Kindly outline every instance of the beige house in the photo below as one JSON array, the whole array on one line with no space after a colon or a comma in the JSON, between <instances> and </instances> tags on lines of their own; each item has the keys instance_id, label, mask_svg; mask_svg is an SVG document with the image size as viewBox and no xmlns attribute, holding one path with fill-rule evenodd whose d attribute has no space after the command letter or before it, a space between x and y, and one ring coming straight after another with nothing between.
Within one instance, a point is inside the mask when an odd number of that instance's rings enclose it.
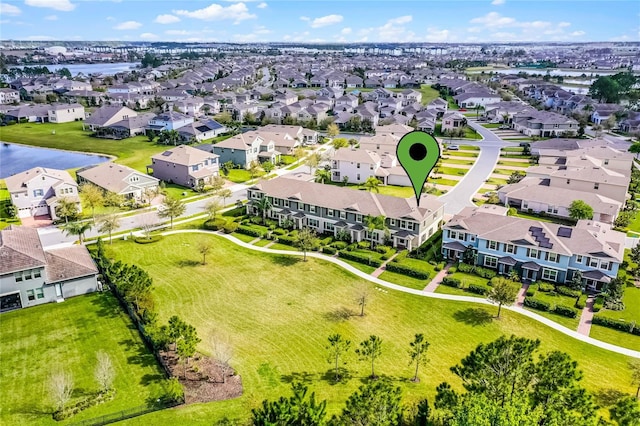
<instances>
[{"instance_id":1,"label":"beige house","mask_svg":"<svg viewBox=\"0 0 640 426\"><path fill-rule=\"evenodd\" d=\"M137 171L128 167L109 162L108 162L78 170L77 174L79 183L90 182L107 191L122 195L127 199L134 199L138 201L147 201L147 195L148 191L155 191L158 187L159 183L159 179Z\"/></svg>"},{"instance_id":2,"label":"beige house","mask_svg":"<svg viewBox=\"0 0 640 426\"><path fill-rule=\"evenodd\" d=\"M457 112L448 112L443 115L442 120L442 124L441 131L459 129L464 127L466 123L466 118L461 114Z\"/></svg>"},{"instance_id":3,"label":"beige house","mask_svg":"<svg viewBox=\"0 0 640 426\"><path fill-rule=\"evenodd\" d=\"M85 113L85 109L82 105L76 103L72 104L51 104L48 112L49 122L56 123L65 123L75 121L80 121L86 119Z\"/></svg>"},{"instance_id":4,"label":"beige house","mask_svg":"<svg viewBox=\"0 0 640 426\"><path fill-rule=\"evenodd\" d=\"M18 218L41 216L49 216L53 220L57 220L56 209L60 199L64 198L75 202L79 212L83 211L78 193L78 185L66 171L41 167L37 167L6 178L5 181L10 194L12 204L18 209Z\"/></svg>"},{"instance_id":5,"label":"beige house","mask_svg":"<svg viewBox=\"0 0 640 426\"><path fill-rule=\"evenodd\" d=\"M211 182L212 178L219 175L219 168L218 155L209 152L184 145L181 145L176 147L152 156L152 165L146 167L152 169L154 177L167 182L172 183L191 188L195 188L203 186Z\"/></svg>"}]
</instances>

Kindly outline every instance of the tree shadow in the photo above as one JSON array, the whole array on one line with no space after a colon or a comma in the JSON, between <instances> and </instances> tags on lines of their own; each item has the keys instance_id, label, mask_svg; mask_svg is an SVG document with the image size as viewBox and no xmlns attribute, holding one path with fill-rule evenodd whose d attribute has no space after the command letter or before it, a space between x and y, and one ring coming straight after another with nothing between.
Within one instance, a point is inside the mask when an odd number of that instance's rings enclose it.
<instances>
[{"instance_id":1,"label":"tree shadow","mask_svg":"<svg viewBox=\"0 0 640 426\"><path fill-rule=\"evenodd\" d=\"M202 262L197 260L189 259L185 259L177 261L177 265L180 267L192 267L200 265L202 265Z\"/></svg>"},{"instance_id":2,"label":"tree shadow","mask_svg":"<svg viewBox=\"0 0 640 426\"><path fill-rule=\"evenodd\" d=\"M277 255L271 257L273 263L280 266L292 266L302 261L298 258L293 256Z\"/></svg>"},{"instance_id":3,"label":"tree shadow","mask_svg":"<svg viewBox=\"0 0 640 426\"><path fill-rule=\"evenodd\" d=\"M335 370L332 368L328 370L320 376L320 379L326 382L331 385L344 384L351 380L353 377L350 372L350 371L342 367L338 367L338 379L336 382L335 374Z\"/></svg>"},{"instance_id":4,"label":"tree shadow","mask_svg":"<svg viewBox=\"0 0 640 426\"><path fill-rule=\"evenodd\" d=\"M147 374L143 375L140 381L140 385L147 386L153 383L157 383L162 380L164 376L160 374Z\"/></svg>"},{"instance_id":5,"label":"tree shadow","mask_svg":"<svg viewBox=\"0 0 640 426\"><path fill-rule=\"evenodd\" d=\"M349 309L344 307L334 309L335 310L331 311L323 314L323 317L327 320L333 322L339 322L348 320L351 316L355 316L355 312Z\"/></svg>"},{"instance_id":6,"label":"tree shadow","mask_svg":"<svg viewBox=\"0 0 640 426\"><path fill-rule=\"evenodd\" d=\"M295 382L308 383L312 383L315 377L315 374L311 373L305 371L300 373L296 372L292 372L291 374L287 375L282 375L280 379L281 382L289 384L295 381Z\"/></svg>"},{"instance_id":7,"label":"tree shadow","mask_svg":"<svg viewBox=\"0 0 640 426\"><path fill-rule=\"evenodd\" d=\"M126 347L128 352L133 352L134 354L127 357L128 364L132 364L139 365L145 367L149 367L156 366L157 362L153 354L147 351L146 347L141 343L136 342L132 339L128 339L119 342L118 341L119 345Z\"/></svg>"},{"instance_id":8,"label":"tree shadow","mask_svg":"<svg viewBox=\"0 0 640 426\"><path fill-rule=\"evenodd\" d=\"M486 310L482 308L466 308L468 309L460 310L456 311L453 315L453 317L456 321L465 323L465 324L473 326L482 326L491 323L494 317Z\"/></svg>"},{"instance_id":9,"label":"tree shadow","mask_svg":"<svg viewBox=\"0 0 640 426\"><path fill-rule=\"evenodd\" d=\"M622 397L626 395L626 394L616 389L610 388L603 388L595 392L594 396L598 405L602 407L607 407L613 405Z\"/></svg>"},{"instance_id":10,"label":"tree shadow","mask_svg":"<svg viewBox=\"0 0 640 426\"><path fill-rule=\"evenodd\" d=\"M91 298L91 303L98 308L98 316L102 318L113 318L117 317L121 314L122 310L115 296L111 294L108 289L94 295L96 296Z\"/></svg>"}]
</instances>

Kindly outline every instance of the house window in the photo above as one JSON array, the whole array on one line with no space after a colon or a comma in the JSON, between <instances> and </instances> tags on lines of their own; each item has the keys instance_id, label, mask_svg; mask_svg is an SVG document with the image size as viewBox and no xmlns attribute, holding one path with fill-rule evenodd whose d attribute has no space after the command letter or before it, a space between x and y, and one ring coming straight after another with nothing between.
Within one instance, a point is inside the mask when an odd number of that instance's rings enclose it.
<instances>
[{"instance_id":1,"label":"house window","mask_svg":"<svg viewBox=\"0 0 640 426\"><path fill-rule=\"evenodd\" d=\"M318 220L309 218L307 221L308 225L308 226L316 228L320 227L319 226L319 222Z\"/></svg>"},{"instance_id":2,"label":"house window","mask_svg":"<svg viewBox=\"0 0 640 426\"><path fill-rule=\"evenodd\" d=\"M528 201L523 201L522 204L522 208L524 209L528 209Z\"/></svg>"},{"instance_id":3,"label":"house window","mask_svg":"<svg viewBox=\"0 0 640 426\"><path fill-rule=\"evenodd\" d=\"M330 223L329 224L328 222L324 224L324 227L326 231L334 231L334 225Z\"/></svg>"},{"instance_id":4,"label":"house window","mask_svg":"<svg viewBox=\"0 0 640 426\"><path fill-rule=\"evenodd\" d=\"M312 205L310 207L309 205L309 209L310 213L315 213L316 211L316 207Z\"/></svg>"},{"instance_id":5,"label":"house window","mask_svg":"<svg viewBox=\"0 0 640 426\"><path fill-rule=\"evenodd\" d=\"M486 247L491 250L497 250L498 248L498 242L496 241L487 240Z\"/></svg>"},{"instance_id":6,"label":"house window","mask_svg":"<svg viewBox=\"0 0 640 426\"><path fill-rule=\"evenodd\" d=\"M355 217L356 222L362 222L362 215L360 214L356 214L356 219Z\"/></svg>"},{"instance_id":7,"label":"house window","mask_svg":"<svg viewBox=\"0 0 640 426\"><path fill-rule=\"evenodd\" d=\"M34 270L34 272L33 277L36 278L40 278L41 276L41 270L37 269L39 270Z\"/></svg>"},{"instance_id":8,"label":"house window","mask_svg":"<svg viewBox=\"0 0 640 426\"><path fill-rule=\"evenodd\" d=\"M475 235L470 235L470 241L475 241L476 238Z\"/></svg>"},{"instance_id":9,"label":"house window","mask_svg":"<svg viewBox=\"0 0 640 426\"><path fill-rule=\"evenodd\" d=\"M34 290L27 290L27 297L29 301L34 301L35 299L35 294Z\"/></svg>"},{"instance_id":10,"label":"house window","mask_svg":"<svg viewBox=\"0 0 640 426\"><path fill-rule=\"evenodd\" d=\"M290 200L283 200L283 206L287 208L290 206L289 201Z\"/></svg>"},{"instance_id":11,"label":"house window","mask_svg":"<svg viewBox=\"0 0 640 426\"><path fill-rule=\"evenodd\" d=\"M547 256L547 260L550 262L560 263L559 262L559 256L557 253L549 252L548 252Z\"/></svg>"},{"instance_id":12,"label":"house window","mask_svg":"<svg viewBox=\"0 0 640 426\"><path fill-rule=\"evenodd\" d=\"M275 198L273 201L273 205L276 206L280 206L281 202L280 199Z\"/></svg>"},{"instance_id":13,"label":"house window","mask_svg":"<svg viewBox=\"0 0 640 426\"><path fill-rule=\"evenodd\" d=\"M449 237L452 239L457 239L457 233L458 232L454 231L449 230Z\"/></svg>"},{"instance_id":14,"label":"house window","mask_svg":"<svg viewBox=\"0 0 640 426\"><path fill-rule=\"evenodd\" d=\"M600 261L596 258L591 258L588 262L589 266L591 267L598 268L599 262Z\"/></svg>"},{"instance_id":15,"label":"house window","mask_svg":"<svg viewBox=\"0 0 640 426\"><path fill-rule=\"evenodd\" d=\"M538 253L540 252L536 249L529 249L529 252L528 257L534 258L538 258Z\"/></svg>"},{"instance_id":16,"label":"house window","mask_svg":"<svg viewBox=\"0 0 640 426\"><path fill-rule=\"evenodd\" d=\"M556 270L551 269L543 268L542 275L542 279L548 281L554 282L557 281L557 277L558 271Z\"/></svg>"},{"instance_id":17,"label":"house window","mask_svg":"<svg viewBox=\"0 0 640 426\"><path fill-rule=\"evenodd\" d=\"M458 235L457 239L460 240L465 240L465 234L461 232L459 232Z\"/></svg>"},{"instance_id":18,"label":"house window","mask_svg":"<svg viewBox=\"0 0 640 426\"><path fill-rule=\"evenodd\" d=\"M390 226L396 226L396 219L390 219Z\"/></svg>"},{"instance_id":19,"label":"house window","mask_svg":"<svg viewBox=\"0 0 640 426\"><path fill-rule=\"evenodd\" d=\"M609 164L609 160L607 159L604 160L604 165L608 165Z\"/></svg>"},{"instance_id":20,"label":"house window","mask_svg":"<svg viewBox=\"0 0 640 426\"><path fill-rule=\"evenodd\" d=\"M495 257L489 256L485 256L484 259L484 266L492 268L496 268L497 266L497 258Z\"/></svg>"},{"instance_id":21,"label":"house window","mask_svg":"<svg viewBox=\"0 0 640 426\"><path fill-rule=\"evenodd\" d=\"M556 214L558 213L558 209L557 206L548 206L547 211L549 213Z\"/></svg>"},{"instance_id":22,"label":"house window","mask_svg":"<svg viewBox=\"0 0 640 426\"><path fill-rule=\"evenodd\" d=\"M24 278L26 280L31 280L33 278L31 269L23 272Z\"/></svg>"},{"instance_id":23,"label":"house window","mask_svg":"<svg viewBox=\"0 0 640 426\"><path fill-rule=\"evenodd\" d=\"M605 269L610 270L610 263L605 261L602 261L600 265L600 269Z\"/></svg>"},{"instance_id":24,"label":"house window","mask_svg":"<svg viewBox=\"0 0 640 426\"><path fill-rule=\"evenodd\" d=\"M339 216L340 218L341 219L345 219L346 221L347 216L346 212L342 211L341 210Z\"/></svg>"},{"instance_id":25,"label":"house window","mask_svg":"<svg viewBox=\"0 0 640 426\"><path fill-rule=\"evenodd\" d=\"M581 255L576 255L576 263L582 263L583 259L583 256Z\"/></svg>"},{"instance_id":26,"label":"house window","mask_svg":"<svg viewBox=\"0 0 640 426\"><path fill-rule=\"evenodd\" d=\"M43 190L44 189L37 189L33 191L33 196L35 197L39 197L44 195Z\"/></svg>"},{"instance_id":27,"label":"house window","mask_svg":"<svg viewBox=\"0 0 640 426\"><path fill-rule=\"evenodd\" d=\"M505 244L505 252L513 254L515 254L515 245L511 244Z\"/></svg>"},{"instance_id":28,"label":"house window","mask_svg":"<svg viewBox=\"0 0 640 426\"><path fill-rule=\"evenodd\" d=\"M329 217L333 217L334 215L334 210L332 209L327 209L327 216Z\"/></svg>"},{"instance_id":29,"label":"house window","mask_svg":"<svg viewBox=\"0 0 640 426\"><path fill-rule=\"evenodd\" d=\"M362 178L360 178L360 174L357 174L357 176L356 180L358 181Z\"/></svg>"},{"instance_id":30,"label":"house window","mask_svg":"<svg viewBox=\"0 0 640 426\"><path fill-rule=\"evenodd\" d=\"M599 189L599 183L595 182L597 183L594 183L594 188L595 190Z\"/></svg>"},{"instance_id":31,"label":"house window","mask_svg":"<svg viewBox=\"0 0 640 426\"><path fill-rule=\"evenodd\" d=\"M18 272L14 273L15 282L19 282L23 281L23 277L22 272Z\"/></svg>"},{"instance_id":32,"label":"house window","mask_svg":"<svg viewBox=\"0 0 640 426\"><path fill-rule=\"evenodd\" d=\"M44 289L42 288L39 288L35 289L35 294L37 299L43 299L44 297Z\"/></svg>"}]
</instances>

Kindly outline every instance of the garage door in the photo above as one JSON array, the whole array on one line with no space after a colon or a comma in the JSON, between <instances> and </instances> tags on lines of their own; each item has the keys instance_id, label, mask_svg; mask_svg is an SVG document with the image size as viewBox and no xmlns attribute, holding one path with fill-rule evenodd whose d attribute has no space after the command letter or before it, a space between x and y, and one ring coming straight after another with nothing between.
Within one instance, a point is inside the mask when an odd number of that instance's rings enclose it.
<instances>
[{"instance_id":1,"label":"garage door","mask_svg":"<svg viewBox=\"0 0 640 426\"><path fill-rule=\"evenodd\" d=\"M45 203L45 205L40 205L34 208L33 211L33 216L42 216L49 215L49 212L48 207Z\"/></svg>"},{"instance_id":2,"label":"garage door","mask_svg":"<svg viewBox=\"0 0 640 426\"><path fill-rule=\"evenodd\" d=\"M0 312L2 312L21 308L21 301L19 292L1 296L0 297Z\"/></svg>"}]
</instances>

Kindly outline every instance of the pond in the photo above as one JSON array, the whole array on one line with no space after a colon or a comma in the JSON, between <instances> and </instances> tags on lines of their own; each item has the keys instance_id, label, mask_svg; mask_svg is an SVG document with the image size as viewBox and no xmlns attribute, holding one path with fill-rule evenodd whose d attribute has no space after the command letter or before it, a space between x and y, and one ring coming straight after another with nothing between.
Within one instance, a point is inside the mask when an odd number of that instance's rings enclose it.
<instances>
[{"instance_id":1,"label":"pond","mask_svg":"<svg viewBox=\"0 0 640 426\"><path fill-rule=\"evenodd\" d=\"M0 146L0 178L4 178L38 166L48 168L58 169L62 170L82 167L108 161L108 157L96 155L85 154L66 151L12 144L2 143Z\"/></svg>"},{"instance_id":2,"label":"pond","mask_svg":"<svg viewBox=\"0 0 640 426\"><path fill-rule=\"evenodd\" d=\"M127 63L106 63L84 64L49 64L41 65L39 64L26 66L45 66L52 72L62 68L68 68L70 72L74 77L79 73L86 75L98 73L106 75L113 75L120 72L134 70L140 63L125 62ZM17 66L16 68L21 68L21 66Z\"/></svg>"}]
</instances>

